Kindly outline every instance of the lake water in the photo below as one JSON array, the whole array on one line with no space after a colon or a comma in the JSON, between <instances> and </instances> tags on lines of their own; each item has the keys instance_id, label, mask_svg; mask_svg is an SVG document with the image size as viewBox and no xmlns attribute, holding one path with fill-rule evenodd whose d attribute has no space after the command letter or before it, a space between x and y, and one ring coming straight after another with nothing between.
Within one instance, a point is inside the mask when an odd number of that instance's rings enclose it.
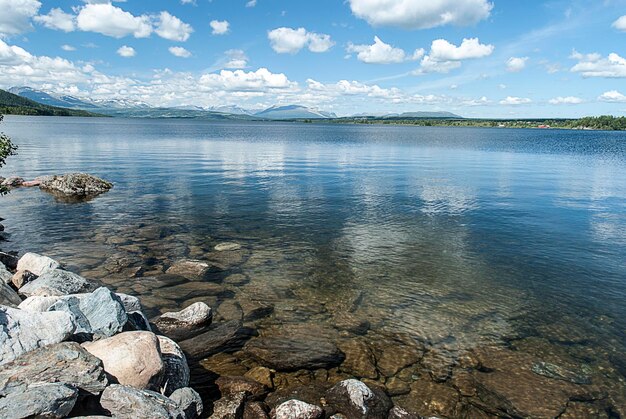
<instances>
[{"instance_id":1,"label":"lake water","mask_svg":"<svg viewBox=\"0 0 626 419\"><path fill-rule=\"evenodd\" d=\"M89 202L67 203L36 189L19 189L0 199L0 213L12 241L0 244L4 249L41 252L63 261L72 269L124 292L139 295L151 316L203 299L218 309L216 319L245 315L249 307L273 307L248 321L264 336L289 333L323 336L344 347L351 364L329 372L333 376L356 376L383 384L397 403L418 413L455 417L508 416L517 417L626 417L626 133L606 132L268 123L25 117L7 117L1 128L21 147L0 175L16 174L29 179L42 175L85 171L114 182L114 190ZM213 260L221 267L211 280L222 289L164 287L158 279L170 265L184 258ZM307 379L288 374L279 377L284 386L320 380L313 372ZM212 248L221 242L238 242L242 250L217 253ZM244 355L235 352L231 361L247 366Z\"/></svg>"}]
</instances>

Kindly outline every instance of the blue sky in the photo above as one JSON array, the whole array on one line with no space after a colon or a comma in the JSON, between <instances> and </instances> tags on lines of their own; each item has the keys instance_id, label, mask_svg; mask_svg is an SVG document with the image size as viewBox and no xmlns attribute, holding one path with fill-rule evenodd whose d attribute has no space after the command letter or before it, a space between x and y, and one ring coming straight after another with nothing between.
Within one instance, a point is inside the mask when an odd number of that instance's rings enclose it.
<instances>
[{"instance_id":1,"label":"blue sky","mask_svg":"<svg viewBox=\"0 0 626 419\"><path fill-rule=\"evenodd\" d=\"M344 115L363 112L379 113L445 109L468 117L572 117L603 114L626 115L626 0L583 1L561 0L344 0L289 1L271 0L131 0L110 2L106 0L0 0L0 87L27 86L92 99L122 98L146 102L155 106L203 106L239 105L248 108L262 108L277 104L301 104Z\"/></svg>"}]
</instances>

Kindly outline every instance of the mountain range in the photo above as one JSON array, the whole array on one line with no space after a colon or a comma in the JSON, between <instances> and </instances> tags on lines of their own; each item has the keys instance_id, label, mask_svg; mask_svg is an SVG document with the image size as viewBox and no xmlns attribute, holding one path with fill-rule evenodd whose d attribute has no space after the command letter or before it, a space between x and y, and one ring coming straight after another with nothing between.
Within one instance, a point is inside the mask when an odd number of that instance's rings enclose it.
<instances>
[{"instance_id":1,"label":"mountain range","mask_svg":"<svg viewBox=\"0 0 626 419\"><path fill-rule=\"evenodd\" d=\"M204 108L199 106L153 107L145 102L123 99L111 99L107 100L78 98L70 95L62 95L22 86L23 87L13 87L7 90L11 93L44 105L53 107L87 111L109 116L145 118L175 118L220 119L285 120L330 119L337 119L337 114L299 105L276 105L266 109L247 109L234 105L227 105ZM409 112L400 114L360 114L350 117L367 118L371 117L382 118L424 118L461 119L460 116L447 112Z\"/></svg>"}]
</instances>

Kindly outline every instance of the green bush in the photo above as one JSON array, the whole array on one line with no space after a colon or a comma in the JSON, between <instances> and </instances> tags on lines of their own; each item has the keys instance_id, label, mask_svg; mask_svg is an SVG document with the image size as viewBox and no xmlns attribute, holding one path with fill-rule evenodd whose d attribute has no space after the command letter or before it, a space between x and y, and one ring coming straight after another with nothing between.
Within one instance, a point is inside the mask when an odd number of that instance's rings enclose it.
<instances>
[{"instance_id":1,"label":"green bush","mask_svg":"<svg viewBox=\"0 0 626 419\"><path fill-rule=\"evenodd\" d=\"M16 154L17 147L12 143L10 137L0 131L0 168L4 166L8 157ZM1 186L0 187L0 196L8 193L7 189ZM0 124L3 120L4 116L0 114Z\"/></svg>"}]
</instances>

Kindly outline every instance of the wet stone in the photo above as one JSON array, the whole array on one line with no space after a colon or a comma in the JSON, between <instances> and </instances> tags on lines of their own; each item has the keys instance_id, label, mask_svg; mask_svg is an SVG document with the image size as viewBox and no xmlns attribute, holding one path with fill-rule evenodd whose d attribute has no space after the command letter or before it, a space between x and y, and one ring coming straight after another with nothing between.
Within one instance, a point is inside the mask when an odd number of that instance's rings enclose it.
<instances>
[{"instance_id":1,"label":"wet stone","mask_svg":"<svg viewBox=\"0 0 626 419\"><path fill-rule=\"evenodd\" d=\"M458 392L453 388L444 384L436 383L427 379L422 379L412 383L410 393L393 399L398 405L409 412L428 417L432 416L455 417L459 417L458 412L458 406L460 399Z\"/></svg>"},{"instance_id":2,"label":"wet stone","mask_svg":"<svg viewBox=\"0 0 626 419\"><path fill-rule=\"evenodd\" d=\"M269 416L267 412L267 407L263 403L259 402L249 402L245 405L242 419L269 419Z\"/></svg>"},{"instance_id":3,"label":"wet stone","mask_svg":"<svg viewBox=\"0 0 626 419\"><path fill-rule=\"evenodd\" d=\"M192 338L180 342L180 345L184 352L192 359L202 359L220 352L234 352L242 348L249 339L256 334L255 330L244 326L241 322L235 320L213 325L209 331Z\"/></svg>"},{"instance_id":4,"label":"wet stone","mask_svg":"<svg viewBox=\"0 0 626 419\"><path fill-rule=\"evenodd\" d=\"M392 406L392 403L388 396L381 390L375 387L371 387L358 380L353 379L349 379L340 382L327 391L326 396L326 401L330 407L326 408L332 413L340 413L350 418L358 418L369 419L386 418L388 413Z\"/></svg>"},{"instance_id":5,"label":"wet stone","mask_svg":"<svg viewBox=\"0 0 626 419\"><path fill-rule=\"evenodd\" d=\"M251 379L271 389L274 388L273 378L273 374L271 370L265 367L259 367L255 367L251 369L244 374L244 377Z\"/></svg>"},{"instance_id":6,"label":"wet stone","mask_svg":"<svg viewBox=\"0 0 626 419\"><path fill-rule=\"evenodd\" d=\"M259 400L263 398L267 395L268 391L267 387L257 381L248 378L229 376L221 376L216 381L216 383L222 396L230 396L242 392L246 392L250 395L252 399Z\"/></svg>"},{"instance_id":7,"label":"wet stone","mask_svg":"<svg viewBox=\"0 0 626 419\"><path fill-rule=\"evenodd\" d=\"M353 339L347 342L339 344L339 347L346 357L344 361L341 365L341 370L360 378L365 378L376 379L379 375L376 366L376 361L373 353L367 344L361 340Z\"/></svg>"},{"instance_id":8,"label":"wet stone","mask_svg":"<svg viewBox=\"0 0 626 419\"><path fill-rule=\"evenodd\" d=\"M178 312L169 312L165 313L155 320L154 324L159 333L161 333L176 341L188 339L198 335L207 330L211 323L212 319L212 309L206 304L201 302L197 302Z\"/></svg>"},{"instance_id":9,"label":"wet stone","mask_svg":"<svg viewBox=\"0 0 626 419\"><path fill-rule=\"evenodd\" d=\"M247 399L247 394L244 392L240 392L229 396L223 397L214 403L213 409L213 413L210 417L210 419L240 419L243 415L245 402Z\"/></svg>"},{"instance_id":10,"label":"wet stone","mask_svg":"<svg viewBox=\"0 0 626 419\"><path fill-rule=\"evenodd\" d=\"M297 400L289 400L276 407L274 415L275 419L315 419L322 418L324 413L323 409L321 407Z\"/></svg>"}]
</instances>

